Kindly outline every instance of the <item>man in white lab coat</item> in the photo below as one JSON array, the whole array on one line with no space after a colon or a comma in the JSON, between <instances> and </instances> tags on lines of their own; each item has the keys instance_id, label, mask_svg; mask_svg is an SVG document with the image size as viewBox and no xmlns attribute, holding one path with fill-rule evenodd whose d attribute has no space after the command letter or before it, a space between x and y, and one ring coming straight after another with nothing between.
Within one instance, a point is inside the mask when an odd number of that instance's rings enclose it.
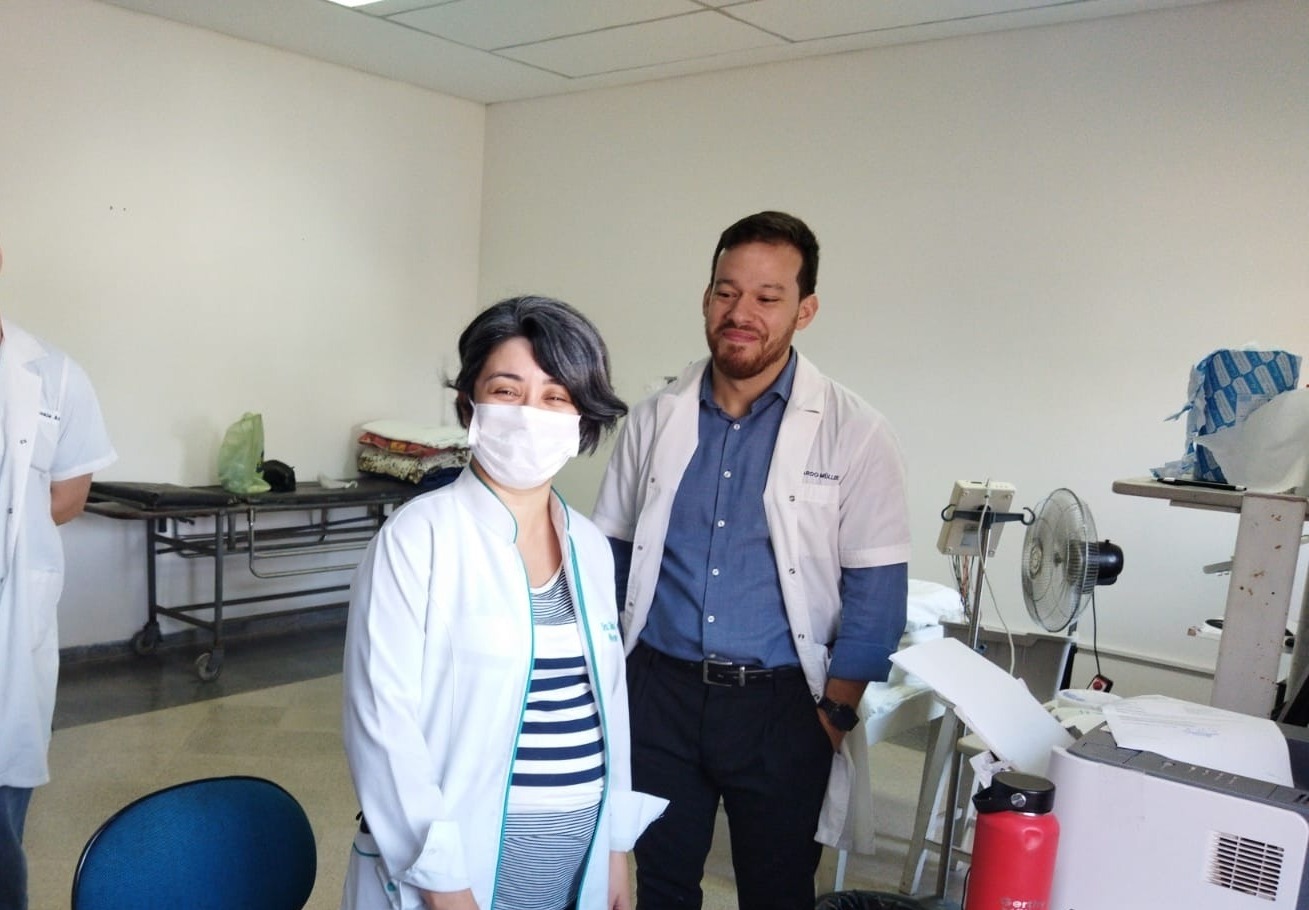
<instances>
[{"instance_id":1,"label":"man in white lab coat","mask_svg":"<svg viewBox=\"0 0 1309 910\"><path fill-rule=\"evenodd\" d=\"M898 440L880 412L823 375L791 346L794 334L809 325L817 312L818 241L803 222L783 212L760 212L731 225L720 237L702 307L710 357L687 368L676 380L632 409L602 481L593 518L614 547L628 665L633 777L637 789L671 801L637 843L637 905L645 910L700 907L701 882L720 803L727 816L738 904L751 909L812 907L821 843L867 853L871 799L863 733L851 735L866 682L885 679L905 623L909 534L904 468Z\"/></svg>"},{"instance_id":2,"label":"man in white lab coat","mask_svg":"<svg viewBox=\"0 0 1309 910\"><path fill-rule=\"evenodd\" d=\"M63 553L57 526L83 512L93 473L116 460L95 395L86 374L75 362L7 319L0 322L0 535L4 542L0 554L0 910L26 910L26 864L21 845L25 817L33 788L49 780L47 761L58 668L57 605L63 582Z\"/></svg>"}]
</instances>

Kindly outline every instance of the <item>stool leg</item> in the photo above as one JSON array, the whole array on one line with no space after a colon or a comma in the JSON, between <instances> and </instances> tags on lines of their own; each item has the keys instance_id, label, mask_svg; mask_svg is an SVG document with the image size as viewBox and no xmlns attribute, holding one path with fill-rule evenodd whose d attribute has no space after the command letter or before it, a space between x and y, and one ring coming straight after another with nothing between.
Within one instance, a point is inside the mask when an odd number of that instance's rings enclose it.
<instances>
[{"instance_id":1,"label":"stool leg","mask_svg":"<svg viewBox=\"0 0 1309 910\"><path fill-rule=\"evenodd\" d=\"M935 726L935 734L925 758L913 833L908 850L899 889L902 894L911 895L918 892L927 850L927 832L939 809L941 784L950 757L953 751L956 736L953 710L947 708L943 716L932 721Z\"/></svg>"},{"instance_id":2,"label":"stool leg","mask_svg":"<svg viewBox=\"0 0 1309 910\"><path fill-rule=\"evenodd\" d=\"M958 862L971 863L971 840L976 821L976 817L971 798L976 788L975 772L971 762L966 757L962 762L959 794L958 817L958 835L955 839L955 852Z\"/></svg>"}]
</instances>

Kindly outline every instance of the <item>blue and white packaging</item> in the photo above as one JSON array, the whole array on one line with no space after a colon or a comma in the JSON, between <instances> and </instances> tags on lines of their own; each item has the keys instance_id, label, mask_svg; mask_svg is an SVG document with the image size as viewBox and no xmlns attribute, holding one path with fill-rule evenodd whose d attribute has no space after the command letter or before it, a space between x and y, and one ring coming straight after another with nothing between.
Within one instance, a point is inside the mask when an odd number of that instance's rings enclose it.
<instances>
[{"instance_id":1,"label":"blue and white packaging","mask_svg":"<svg viewBox=\"0 0 1309 910\"><path fill-rule=\"evenodd\" d=\"M1298 381L1301 357L1282 350L1219 349L1199 361L1192 369L1188 386L1188 403L1169 420L1187 414L1186 448L1184 458L1155 470L1156 475L1189 476L1208 481L1227 482L1221 467L1203 443L1205 436L1240 424L1252 413L1281 393L1294 389Z\"/></svg>"}]
</instances>

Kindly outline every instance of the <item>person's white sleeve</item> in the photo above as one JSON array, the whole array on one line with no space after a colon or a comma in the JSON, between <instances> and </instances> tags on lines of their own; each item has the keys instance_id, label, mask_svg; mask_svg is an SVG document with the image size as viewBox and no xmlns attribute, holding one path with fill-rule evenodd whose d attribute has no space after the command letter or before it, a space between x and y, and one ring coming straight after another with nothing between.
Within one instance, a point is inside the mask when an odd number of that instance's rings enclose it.
<instances>
[{"instance_id":1,"label":"person's white sleeve","mask_svg":"<svg viewBox=\"0 0 1309 910\"><path fill-rule=\"evenodd\" d=\"M86 373L75 362L67 361L64 394L60 411L58 441L51 464L50 479L56 482L91 474L113 463L117 456L111 444L97 397Z\"/></svg>"},{"instance_id":2,"label":"person's white sleeve","mask_svg":"<svg viewBox=\"0 0 1309 910\"><path fill-rule=\"evenodd\" d=\"M613 451L603 474L592 520L605 535L630 542L635 532L638 514L638 475L640 462L639 419L634 413L628 417L618 435Z\"/></svg>"},{"instance_id":3,"label":"person's white sleeve","mask_svg":"<svg viewBox=\"0 0 1309 910\"><path fill-rule=\"evenodd\" d=\"M419 720L422 702L423 658L433 551L431 533L401 521L385 526L370 546L357 572L353 589L345 649L343 734L351 771L365 817L389 876L407 885L433 891L457 891L471 886L460 827L451 815L441 788L433 781L433 760Z\"/></svg>"},{"instance_id":4,"label":"person's white sleeve","mask_svg":"<svg viewBox=\"0 0 1309 910\"><path fill-rule=\"evenodd\" d=\"M909 562L911 551L906 469L900 445L892 429L880 416L867 425L864 437L854 448L857 453L842 483L838 563L845 568L863 568Z\"/></svg>"}]
</instances>

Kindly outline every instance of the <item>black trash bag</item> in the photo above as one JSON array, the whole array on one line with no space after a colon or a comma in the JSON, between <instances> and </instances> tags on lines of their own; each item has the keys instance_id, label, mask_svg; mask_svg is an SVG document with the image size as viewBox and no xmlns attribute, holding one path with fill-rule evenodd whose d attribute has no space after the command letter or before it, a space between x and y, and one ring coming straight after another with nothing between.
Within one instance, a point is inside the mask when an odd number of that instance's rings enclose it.
<instances>
[{"instance_id":1,"label":"black trash bag","mask_svg":"<svg viewBox=\"0 0 1309 910\"><path fill-rule=\"evenodd\" d=\"M264 481L269 485L271 492L279 493L292 492L296 491L296 479L293 467L277 460L266 460L261 463L260 468Z\"/></svg>"},{"instance_id":2,"label":"black trash bag","mask_svg":"<svg viewBox=\"0 0 1309 910\"><path fill-rule=\"evenodd\" d=\"M925 906L914 898L894 893L857 890L830 892L818 898L815 910L921 910Z\"/></svg>"}]
</instances>

